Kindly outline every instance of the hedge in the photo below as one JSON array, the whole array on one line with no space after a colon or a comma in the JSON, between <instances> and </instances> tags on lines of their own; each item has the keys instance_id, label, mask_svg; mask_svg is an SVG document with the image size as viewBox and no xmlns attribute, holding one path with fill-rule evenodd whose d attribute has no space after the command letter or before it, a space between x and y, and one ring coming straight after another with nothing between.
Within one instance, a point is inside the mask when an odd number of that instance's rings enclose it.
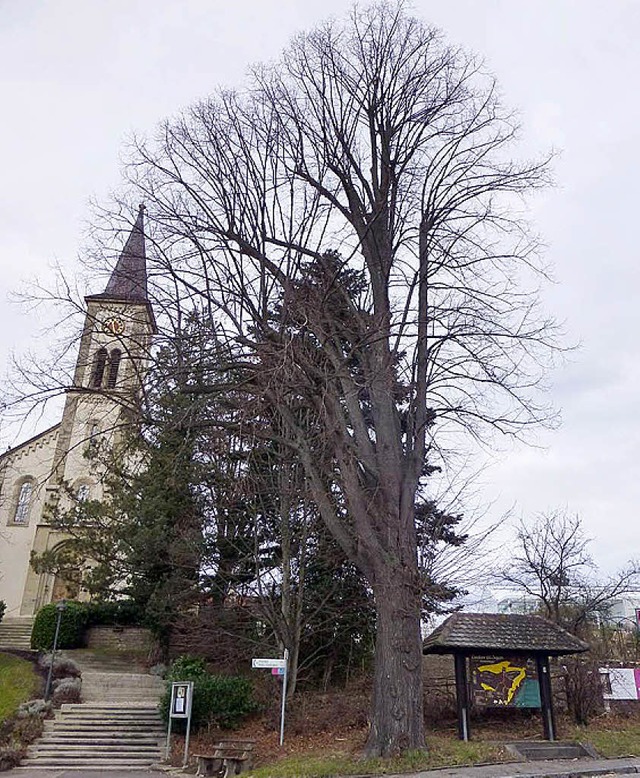
<instances>
[{"instance_id":1,"label":"hedge","mask_svg":"<svg viewBox=\"0 0 640 778\"><path fill-rule=\"evenodd\" d=\"M107 625L128 626L142 626L145 622L145 613L143 608L132 600L120 600L109 602L90 602L85 604L87 615L87 626Z\"/></svg>"},{"instance_id":2,"label":"hedge","mask_svg":"<svg viewBox=\"0 0 640 778\"><path fill-rule=\"evenodd\" d=\"M61 619L58 641L58 648L65 649L77 648L82 646L87 620L86 605L75 601L67 601ZM37 650L52 650L58 614L56 603L52 603L42 607L38 612L35 618L31 638L31 648Z\"/></svg>"},{"instance_id":3,"label":"hedge","mask_svg":"<svg viewBox=\"0 0 640 778\"><path fill-rule=\"evenodd\" d=\"M208 672L203 659L182 656L174 661L167 676L167 686L161 702L161 710L166 720L168 716L172 681L194 681L192 716L192 727L197 728L214 724L224 729L232 729L238 726L242 720L259 709L253 697L253 687L251 681L243 677L215 675Z\"/></svg>"},{"instance_id":4,"label":"hedge","mask_svg":"<svg viewBox=\"0 0 640 778\"><path fill-rule=\"evenodd\" d=\"M144 623L144 611L132 600L122 600L111 602L94 602L84 603L68 600L62 616L58 647L70 649L82 646L84 641L84 632L89 626L104 625L116 625L121 626L140 625ZM52 649L57 617L56 603L52 603L42 607L36 616L32 632L31 645L33 649Z\"/></svg>"}]
</instances>

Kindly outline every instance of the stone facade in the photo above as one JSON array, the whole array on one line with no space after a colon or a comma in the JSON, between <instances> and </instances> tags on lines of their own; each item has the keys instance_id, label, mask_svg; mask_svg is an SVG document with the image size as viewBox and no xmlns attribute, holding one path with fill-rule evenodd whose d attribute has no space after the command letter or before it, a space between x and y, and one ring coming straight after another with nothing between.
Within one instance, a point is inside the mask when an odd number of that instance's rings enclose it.
<instances>
[{"instance_id":1,"label":"stone facade","mask_svg":"<svg viewBox=\"0 0 640 778\"><path fill-rule=\"evenodd\" d=\"M147 364L155 322L146 291L146 265L143 226L142 206L135 224L105 291L86 298L87 308L72 387L68 387L62 420L57 424L0 456L0 597L7 605L6 616L31 616L45 603L71 596L83 596L80 592L71 591L65 582L48 575L38 575L30 565L31 554L54 549L65 541L65 537L51 528L47 516L53 506L71 507L70 492L78 499L102 499L103 493L102 474L92 467L86 455L87 447L100 443L113 445L136 403Z\"/></svg>"}]
</instances>

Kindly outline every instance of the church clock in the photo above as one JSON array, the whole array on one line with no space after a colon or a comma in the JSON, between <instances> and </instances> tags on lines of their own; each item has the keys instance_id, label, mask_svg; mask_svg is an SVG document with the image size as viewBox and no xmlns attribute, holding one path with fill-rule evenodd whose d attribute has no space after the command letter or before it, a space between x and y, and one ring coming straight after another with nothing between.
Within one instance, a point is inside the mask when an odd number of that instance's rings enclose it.
<instances>
[{"instance_id":1,"label":"church clock","mask_svg":"<svg viewBox=\"0 0 640 778\"><path fill-rule=\"evenodd\" d=\"M117 317L108 317L104 322L104 331L109 334L117 336L124 334L125 330L125 323L121 318Z\"/></svg>"}]
</instances>

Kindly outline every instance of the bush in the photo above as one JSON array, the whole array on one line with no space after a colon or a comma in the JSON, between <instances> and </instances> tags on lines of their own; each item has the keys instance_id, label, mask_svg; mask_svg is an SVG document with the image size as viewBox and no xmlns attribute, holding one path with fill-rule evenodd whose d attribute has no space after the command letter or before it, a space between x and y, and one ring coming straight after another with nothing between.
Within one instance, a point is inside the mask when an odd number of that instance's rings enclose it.
<instances>
[{"instance_id":1,"label":"bush","mask_svg":"<svg viewBox=\"0 0 640 778\"><path fill-rule=\"evenodd\" d=\"M81 677L81 671L78 665L71 659L61 656L56 656L53 667L52 678L57 679L69 677L74 678ZM45 653L38 659L38 664L41 669L48 672L51 663L52 653Z\"/></svg>"},{"instance_id":2,"label":"bush","mask_svg":"<svg viewBox=\"0 0 640 778\"><path fill-rule=\"evenodd\" d=\"M68 601L62 615L58 640L58 648L63 649L76 648L82 646L87 619L86 605L75 601ZM38 612L34 621L31 639L31 647L36 650L52 650L58 614L56 604L52 603L42 607Z\"/></svg>"},{"instance_id":3,"label":"bush","mask_svg":"<svg viewBox=\"0 0 640 778\"><path fill-rule=\"evenodd\" d=\"M81 682L79 678L63 678L53 682L53 688L52 701L55 707L59 707L63 703L81 703Z\"/></svg>"},{"instance_id":4,"label":"bush","mask_svg":"<svg viewBox=\"0 0 640 778\"><path fill-rule=\"evenodd\" d=\"M87 626L109 625L126 626L142 626L145 622L145 614L144 609L133 600L122 600L110 602L91 602L86 604L87 620Z\"/></svg>"},{"instance_id":5,"label":"bush","mask_svg":"<svg viewBox=\"0 0 640 778\"><path fill-rule=\"evenodd\" d=\"M6 604L4 601L0 600L0 622L1 622L4 616L6 609Z\"/></svg>"},{"instance_id":6,"label":"bush","mask_svg":"<svg viewBox=\"0 0 640 778\"><path fill-rule=\"evenodd\" d=\"M22 757L22 751L14 745L7 745L5 746L0 746L0 771L5 771L10 770L19 765Z\"/></svg>"},{"instance_id":7,"label":"bush","mask_svg":"<svg viewBox=\"0 0 640 778\"><path fill-rule=\"evenodd\" d=\"M180 657L172 664L167 677L167 686L161 702L161 709L165 718L168 718L172 681L194 681L192 716L192 726L196 728L213 724L225 729L232 729L239 725L242 720L257 710L257 705L253 697L253 685L248 679L236 676L213 675L207 671L204 660L190 657Z\"/></svg>"},{"instance_id":8,"label":"bush","mask_svg":"<svg viewBox=\"0 0 640 778\"><path fill-rule=\"evenodd\" d=\"M21 704L16 714L16 719L22 719L35 717L48 718L52 713L52 706L51 702L41 699L34 699Z\"/></svg>"}]
</instances>

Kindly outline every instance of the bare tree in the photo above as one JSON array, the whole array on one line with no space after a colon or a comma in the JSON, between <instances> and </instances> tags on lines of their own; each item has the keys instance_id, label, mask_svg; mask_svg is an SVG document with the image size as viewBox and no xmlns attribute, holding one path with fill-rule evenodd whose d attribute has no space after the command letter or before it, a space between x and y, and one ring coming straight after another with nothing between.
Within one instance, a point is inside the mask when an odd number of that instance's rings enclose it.
<instances>
[{"instance_id":1,"label":"bare tree","mask_svg":"<svg viewBox=\"0 0 640 778\"><path fill-rule=\"evenodd\" d=\"M615 600L638 588L640 584L640 564L631 561L618 573L605 577L600 576L589 551L590 540L584 533L579 516L571 516L564 510L541 515L534 524L521 523L517 532L515 550L508 567L502 571L501 578L509 587L524 594L537 604L543 615L589 642L591 649L588 654L565 658L563 668L568 708L578 724L587 724L591 717L602 711L603 701L599 667L611 659L610 648L594 628L598 620L607 619L610 608Z\"/></svg>"},{"instance_id":2,"label":"bare tree","mask_svg":"<svg viewBox=\"0 0 640 778\"><path fill-rule=\"evenodd\" d=\"M423 747L420 617L423 582L418 560L415 509L441 445L464 445L455 430L478 437L490 429L513 435L551 418L535 392L554 345L555 327L539 315L536 294L540 271L536 244L519 215L520 196L547 184L547 161L512 163L507 155L518 130L514 117L502 108L493 82L472 57L446 46L438 33L405 14L401 6L382 4L354 11L345 23L329 23L296 38L277 65L255 69L249 87L241 94L225 92L192 108L179 120L165 124L155 142L136 144L128 170L134 190L148 204L159 294L178 299L181 309L204 302L222 340L244 372L246 385L277 419L272 432L296 453L323 521L347 556L365 576L376 598L377 634L369 755Z\"/></svg>"},{"instance_id":3,"label":"bare tree","mask_svg":"<svg viewBox=\"0 0 640 778\"><path fill-rule=\"evenodd\" d=\"M606 618L611 602L640 587L640 564L631 561L620 571L607 577L600 576L589 550L590 540L585 534L578 515L570 515L564 510L541 515L534 524L521 523L517 530L515 552L511 557L509 564L501 573L501 579L510 587L524 594L539 604L539 609L549 619L568 628L573 634L581 634L600 617Z\"/></svg>"}]
</instances>

